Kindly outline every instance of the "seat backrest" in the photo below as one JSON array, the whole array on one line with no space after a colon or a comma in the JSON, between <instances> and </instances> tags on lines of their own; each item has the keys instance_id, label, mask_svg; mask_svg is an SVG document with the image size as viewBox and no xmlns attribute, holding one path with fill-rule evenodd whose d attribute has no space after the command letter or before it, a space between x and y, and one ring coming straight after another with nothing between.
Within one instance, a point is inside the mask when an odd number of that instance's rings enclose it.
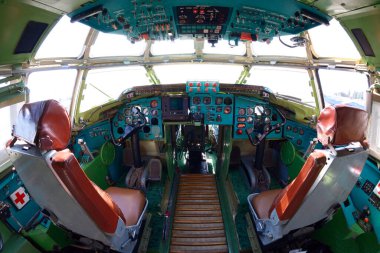
<instances>
[{"instance_id":1,"label":"seat backrest","mask_svg":"<svg viewBox=\"0 0 380 253\"><path fill-rule=\"evenodd\" d=\"M49 100L24 105L19 114L14 131L14 136L23 140L32 145L28 150L21 145L15 145L10 148L10 154L16 169L31 194L36 200L38 204L56 216L58 223L75 232L107 243L104 234L111 234L115 233L119 219L125 222L125 218L119 208L112 200L109 195L90 181L80 166L74 155L68 149L62 150L67 146L71 136L71 127L67 112L57 101ZM47 177L44 184L38 182L38 178ZM50 195L54 193L60 196L56 199ZM55 153L54 149L59 150ZM87 231L91 229L96 231ZM93 237L98 234L97 238Z\"/></svg>"},{"instance_id":2,"label":"seat backrest","mask_svg":"<svg viewBox=\"0 0 380 253\"><path fill-rule=\"evenodd\" d=\"M285 221L293 218L297 220L293 223L299 223L303 219L306 223L311 219L310 224L317 221L329 211L334 204L346 199L361 172L368 154L359 143L349 148L345 147L337 149L337 153L328 150L316 150L310 154L299 174L277 197L274 201L269 211L269 216L275 208L279 221ZM362 110L344 105L336 106L331 106L324 109L318 119L317 129L318 139L323 145L342 145L346 146L353 142L364 142L368 119L368 113ZM316 192L323 192L324 195L314 196ZM310 204L306 209L305 202ZM356 168L354 172L352 168Z\"/></svg>"},{"instance_id":3,"label":"seat backrest","mask_svg":"<svg viewBox=\"0 0 380 253\"><path fill-rule=\"evenodd\" d=\"M24 104L19 113L13 132L13 136L23 140L30 144L38 147L41 151L54 150L62 150L66 148L71 138L71 124L67 113L64 107L62 107L56 100L48 100L32 103Z\"/></svg>"}]
</instances>

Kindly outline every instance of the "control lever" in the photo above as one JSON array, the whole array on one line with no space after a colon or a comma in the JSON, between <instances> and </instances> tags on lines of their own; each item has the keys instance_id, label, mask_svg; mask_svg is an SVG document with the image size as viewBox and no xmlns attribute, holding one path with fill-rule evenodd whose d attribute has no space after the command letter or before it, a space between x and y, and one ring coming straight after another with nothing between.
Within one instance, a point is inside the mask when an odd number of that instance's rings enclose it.
<instances>
[{"instance_id":1,"label":"control lever","mask_svg":"<svg viewBox=\"0 0 380 253\"><path fill-rule=\"evenodd\" d=\"M83 152L85 154L89 156L89 161L95 160L94 159L94 157L91 152L86 143L83 139L78 139L78 144L80 145L81 149Z\"/></svg>"},{"instance_id":2,"label":"control lever","mask_svg":"<svg viewBox=\"0 0 380 253\"><path fill-rule=\"evenodd\" d=\"M303 159L306 159L310 154L310 153L314 151L315 147L318 143L318 139L317 138L313 138L312 142L311 140L310 143L306 151L303 156Z\"/></svg>"}]
</instances>

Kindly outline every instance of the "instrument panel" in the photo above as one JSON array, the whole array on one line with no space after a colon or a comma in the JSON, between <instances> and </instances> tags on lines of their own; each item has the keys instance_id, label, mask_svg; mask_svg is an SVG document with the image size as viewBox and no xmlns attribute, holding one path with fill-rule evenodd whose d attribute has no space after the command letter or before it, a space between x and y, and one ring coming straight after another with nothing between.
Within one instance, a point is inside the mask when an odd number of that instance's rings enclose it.
<instances>
[{"instance_id":1,"label":"instrument panel","mask_svg":"<svg viewBox=\"0 0 380 253\"><path fill-rule=\"evenodd\" d=\"M190 100L190 112L194 114L203 114L204 120L204 124L213 125L233 125L234 103L234 99L233 95L223 94L217 94L213 96L210 94L192 94L189 96Z\"/></svg>"},{"instance_id":2,"label":"instrument panel","mask_svg":"<svg viewBox=\"0 0 380 253\"><path fill-rule=\"evenodd\" d=\"M246 139L248 138L246 130L250 128L255 128L259 125L264 125L264 129L281 122L281 118L279 114L275 108L267 102L259 100L254 98L239 96L235 98L234 123L234 139ZM282 133L281 129L277 129L269 134L267 138L274 139L278 139L282 138Z\"/></svg>"},{"instance_id":3,"label":"instrument panel","mask_svg":"<svg viewBox=\"0 0 380 253\"><path fill-rule=\"evenodd\" d=\"M287 121L284 127L284 137L290 140L290 141L297 149L303 153L306 151L310 144L310 141L317 137L316 131L312 128L298 123L290 120L287 120ZM319 148L319 146L316 147Z\"/></svg>"},{"instance_id":4,"label":"instrument panel","mask_svg":"<svg viewBox=\"0 0 380 253\"><path fill-rule=\"evenodd\" d=\"M136 106L144 116L147 123L142 128L139 132L139 136L141 140L159 140L163 138L162 120L161 99L160 97L155 97L151 98L144 98L136 100L124 105L120 108L115 116L112 121L113 133L115 141L116 140L122 137L127 126L135 125L140 118L132 113L132 107Z\"/></svg>"},{"instance_id":5,"label":"instrument panel","mask_svg":"<svg viewBox=\"0 0 380 253\"><path fill-rule=\"evenodd\" d=\"M343 208L344 213L349 226L354 226L352 225L359 222L363 230L370 225L376 236L379 243L380 241L380 176L380 172L379 168L375 164L368 160L367 161L354 188L350 194L350 199L349 203L344 203ZM368 226L363 226L360 223L360 216L363 216L363 210L366 209L370 211L363 218L367 216L369 222L363 223ZM354 217L357 213L359 217Z\"/></svg>"},{"instance_id":6,"label":"instrument panel","mask_svg":"<svg viewBox=\"0 0 380 253\"><path fill-rule=\"evenodd\" d=\"M205 37L212 43L216 43L221 38L234 41L249 40L270 41L273 37L281 35L296 34L322 24L329 24L331 17L310 6L294 0L251 1L247 0L227 1L216 0L210 1L203 1L202 5L189 0L174 0L170 1L152 0L148 1L140 0L121 1L113 0L94 0L82 5L79 9L68 14L72 22L80 22L105 33L124 34L132 43L143 39L162 40L171 40L182 37Z\"/></svg>"}]
</instances>

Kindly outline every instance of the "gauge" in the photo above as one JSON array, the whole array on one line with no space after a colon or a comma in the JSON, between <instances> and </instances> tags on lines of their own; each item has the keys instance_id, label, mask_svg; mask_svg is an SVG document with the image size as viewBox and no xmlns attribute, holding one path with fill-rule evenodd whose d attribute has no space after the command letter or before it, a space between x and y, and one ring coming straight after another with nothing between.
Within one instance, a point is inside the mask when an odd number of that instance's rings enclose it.
<instances>
[{"instance_id":1,"label":"gauge","mask_svg":"<svg viewBox=\"0 0 380 253\"><path fill-rule=\"evenodd\" d=\"M151 108L156 108L158 105L158 101L156 100L152 100L150 103Z\"/></svg>"},{"instance_id":2,"label":"gauge","mask_svg":"<svg viewBox=\"0 0 380 253\"><path fill-rule=\"evenodd\" d=\"M248 118L247 116L247 121L246 122L251 124L252 122L253 124L253 117L249 116Z\"/></svg>"},{"instance_id":3,"label":"gauge","mask_svg":"<svg viewBox=\"0 0 380 253\"><path fill-rule=\"evenodd\" d=\"M224 110L224 114L230 114L231 112L231 107L230 106L226 106Z\"/></svg>"},{"instance_id":4,"label":"gauge","mask_svg":"<svg viewBox=\"0 0 380 253\"><path fill-rule=\"evenodd\" d=\"M158 115L158 111L155 109L153 110L151 110L151 115L153 116L157 116Z\"/></svg>"},{"instance_id":5,"label":"gauge","mask_svg":"<svg viewBox=\"0 0 380 253\"><path fill-rule=\"evenodd\" d=\"M265 117L264 123L265 122L267 124L268 124L272 121L271 120L269 117Z\"/></svg>"},{"instance_id":6,"label":"gauge","mask_svg":"<svg viewBox=\"0 0 380 253\"><path fill-rule=\"evenodd\" d=\"M246 122L246 118L244 117L238 117L237 120L239 122Z\"/></svg>"},{"instance_id":7,"label":"gauge","mask_svg":"<svg viewBox=\"0 0 380 253\"><path fill-rule=\"evenodd\" d=\"M211 97L204 97L203 99L203 103L206 104L210 104L211 102Z\"/></svg>"},{"instance_id":8,"label":"gauge","mask_svg":"<svg viewBox=\"0 0 380 253\"><path fill-rule=\"evenodd\" d=\"M128 116L131 115L131 111L130 108L125 108L124 113L124 115Z\"/></svg>"},{"instance_id":9,"label":"gauge","mask_svg":"<svg viewBox=\"0 0 380 253\"><path fill-rule=\"evenodd\" d=\"M264 129L265 132L269 132L271 130L271 126L270 125L266 125L264 128Z\"/></svg>"},{"instance_id":10,"label":"gauge","mask_svg":"<svg viewBox=\"0 0 380 253\"><path fill-rule=\"evenodd\" d=\"M231 105L232 103L232 98L228 97L224 98L224 104L227 105Z\"/></svg>"},{"instance_id":11,"label":"gauge","mask_svg":"<svg viewBox=\"0 0 380 253\"><path fill-rule=\"evenodd\" d=\"M132 118L130 117L126 117L125 122L126 124L130 125L132 122Z\"/></svg>"},{"instance_id":12,"label":"gauge","mask_svg":"<svg viewBox=\"0 0 380 253\"><path fill-rule=\"evenodd\" d=\"M298 132L298 128L296 127L294 127L293 130L294 133L297 133Z\"/></svg>"},{"instance_id":13,"label":"gauge","mask_svg":"<svg viewBox=\"0 0 380 253\"><path fill-rule=\"evenodd\" d=\"M152 118L151 120L151 124L154 125L158 125L159 122L157 118Z\"/></svg>"},{"instance_id":14,"label":"gauge","mask_svg":"<svg viewBox=\"0 0 380 253\"><path fill-rule=\"evenodd\" d=\"M238 114L241 115L245 115L246 111L245 108L241 108L238 110Z\"/></svg>"},{"instance_id":15,"label":"gauge","mask_svg":"<svg viewBox=\"0 0 380 253\"><path fill-rule=\"evenodd\" d=\"M193 98L193 104L197 105L200 104L201 100L200 97L196 96L194 97Z\"/></svg>"},{"instance_id":16,"label":"gauge","mask_svg":"<svg viewBox=\"0 0 380 253\"><path fill-rule=\"evenodd\" d=\"M268 116L271 115L271 111L272 112L270 108L265 108L264 113L267 117Z\"/></svg>"},{"instance_id":17,"label":"gauge","mask_svg":"<svg viewBox=\"0 0 380 253\"><path fill-rule=\"evenodd\" d=\"M217 97L215 101L215 104L218 105L222 104L223 102L223 98L221 97Z\"/></svg>"},{"instance_id":18,"label":"gauge","mask_svg":"<svg viewBox=\"0 0 380 253\"><path fill-rule=\"evenodd\" d=\"M300 135L304 135L304 130L302 129L300 129L299 132Z\"/></svg>"},{"instance_id":19,"label":"gauge","mask_svg":"<svg viewBox=\"0 0 380 253\"><path fill-rule=\"evenodd\" d=\"M245 128L246 125L244 123L240 123L236 126L239 128Z\"/></svg>"},{"instance_id":20,"label":"gauge","mask_svg":"<svg viewBox=\"0 0 380 253\"><path fill-rule=\"evenodd\" d=\"M254 111L257 116L261 116L264 112L264 107L260 105L259 105L255 106L255 107Z\"/></svg>"},{"instance_id":21,"label":"gauge","mask_svg":"<svg viewBox=\"0 0 380 253\"><path fill-rule=\"evenodd\" d=\"M247 108L247 115L252 115L254 113L254 109L252 107L248 107L250 108Z\"/></svg>"},{"instance_id":22,"label":"gauge","mask_svg":"<svg viewBox=\"0 0 380 253\"><path fill-rule=\"evenodd\" d=\"M293 130L291 129L293 128L289 125L285 128L289 131Z\"/></svg>"},{"instance_id":23,"label":"gauge","mask_svg":"<svg viewBox=\"0 0 380 253\"><path fill-rule=\"evenodd\" d=\"M147 108L143 108L142 112L143 112L144 115L149 115L149 109Z\"/></svg>"},{"instance_id":24,"label":"gauge","mask_svg":"<svg viewBox=\"0 0 380 253\"><path fill-rule=\"evenodd\" d=\"M218 106L217 108L216 106L216 112L222 112L223 108L222 106Z\"/></svg>"}]
</instances>

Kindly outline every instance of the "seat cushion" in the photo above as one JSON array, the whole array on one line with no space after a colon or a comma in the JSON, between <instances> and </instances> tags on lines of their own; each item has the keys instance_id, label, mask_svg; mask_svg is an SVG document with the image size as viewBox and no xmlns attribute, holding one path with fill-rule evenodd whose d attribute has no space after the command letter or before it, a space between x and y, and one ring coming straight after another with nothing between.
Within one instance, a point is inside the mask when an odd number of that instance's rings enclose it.
<instances>
[{"instance_id":1,"label":"seat cushion","mask_svg":"<svg viewBox=\"0 0 380 253\"><path fill-rule=\"evenodd\" d=\"M252 203L251 203L257 215L260 219L268 219L269 217L269 211L275 198L279 195L282 190L281 189L277 189L275 190L271 190L263 192L257 195L252 198Z\"/></svg>"},{"instance_id":2,"label":"seat cushion","mask_svg":"<svg viewBox=\"0 0 380 253\"><path fill-rule=\"evenodd\" d=\"M72 196L86 212L101 230L107 233L113 234L116 230L119 218L124 219L122 211L119 208L113 201L110 196L90 181L80 166L74 155L67 149L66 150L60 151L55 154L52 159L52 168L63 185Z\"/></svg>"},{"instance_id":3,"label":"seat cushion","mask_svg":"<svg viewBox=\"0 0 380 253\"><path fill-rule=\"evenodd\" d=\"M116 203L122 212L124 216L126 225L129 226L137 224L139 218L142 213L146 203L146 199L144 194L138 190L123 188L115 187L111 187L105 190L111 197L114 203Z\"/></svg>"}]
</instances>

